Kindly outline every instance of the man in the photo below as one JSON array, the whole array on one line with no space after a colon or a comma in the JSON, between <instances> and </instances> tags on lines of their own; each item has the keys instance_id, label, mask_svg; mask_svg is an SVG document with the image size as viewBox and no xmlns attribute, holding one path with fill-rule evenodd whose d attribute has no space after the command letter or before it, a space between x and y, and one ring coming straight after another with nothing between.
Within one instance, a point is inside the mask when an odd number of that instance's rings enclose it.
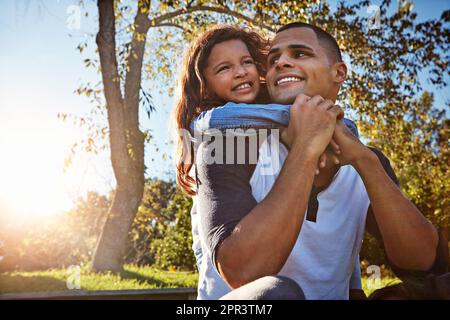
<instances>
[{"instance_id":1,"label":"man","mask_svg":"<svg viewBox=\"0 0 450 320\"><path fill-rule=\"evenodd\" d=\"M291 104L289 125L284 132L284 140L290 148L289 153L281 151L282 170L273 177L261 175L261 157L256 164L210 164L197 160L198 196L194 204L199 216L199 233L206 252L217 271L233 291L224 298L297 298L318 299L349 299L350 278L354 272L365 228L383 243L388 258L394 269L429 272L446 267L445 255L437 254L439 237L435 229L402 193L396 184L396 177L386 157L377 150L367 148L346 128L341 120L343 113L335 103L341 85L345 80L347 72L335 40L320 28L301 23L293 23L283 27L277 32L270 49L266 79L269 94L274 103ZM329 162L321 163L319 175L315 174L320 155L324 152L333 138L339 146L339 165ZM206 143L202 143L197 152L198 159L204 159L209 151ZM209 277L206 266L202 266L200 282ZM267 296L260 292L271 292Z\"/></svg>"}]
</instances>

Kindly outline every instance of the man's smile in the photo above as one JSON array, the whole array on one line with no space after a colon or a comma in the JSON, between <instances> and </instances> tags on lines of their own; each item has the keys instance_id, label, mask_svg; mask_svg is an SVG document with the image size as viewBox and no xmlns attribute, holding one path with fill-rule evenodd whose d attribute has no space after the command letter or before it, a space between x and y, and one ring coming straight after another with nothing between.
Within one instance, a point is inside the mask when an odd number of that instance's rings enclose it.
<instances>
[{"instance_id":1,"label":"man's smile","mask_svg":"<svg viewBox=\"0 0 450 320\"><path fill-rule=\"evenodd\" d=\"M298 83L306 80L305 78L294 75L283 75L276 80L274 84L275 86L279 86L285 84L294 83Z\"/></svg>"}]
</instances>

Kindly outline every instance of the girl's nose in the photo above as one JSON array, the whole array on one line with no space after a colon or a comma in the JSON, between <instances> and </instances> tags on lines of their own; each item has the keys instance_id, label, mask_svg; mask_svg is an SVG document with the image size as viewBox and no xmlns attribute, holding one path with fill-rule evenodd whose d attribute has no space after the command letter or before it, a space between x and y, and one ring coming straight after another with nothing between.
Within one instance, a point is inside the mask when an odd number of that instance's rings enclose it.
<instances>
[{"instance_id":1,"label":"girl's nose","mask_svg":"<svg viewBox=\"0 0 450 320\"><path fill-rule=\"evenodd\" d=\"M243 66L240 65L236 67L235 76L236 77L241 77L247 75L248 72L247 71Z\"/></svg>"}]
</instances>

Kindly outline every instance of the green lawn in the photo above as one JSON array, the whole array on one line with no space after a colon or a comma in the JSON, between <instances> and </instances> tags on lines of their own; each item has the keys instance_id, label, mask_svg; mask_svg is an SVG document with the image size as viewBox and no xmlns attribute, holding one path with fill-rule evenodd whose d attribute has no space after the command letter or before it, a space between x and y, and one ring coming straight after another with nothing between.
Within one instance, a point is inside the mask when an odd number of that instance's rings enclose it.
<instances>
[{"instance_id":1,"label":"green lawn","mask_svg":"<svg viewBox=\"0 0 450 320\"><path fill-rule=\"evenodd\" d=\"M124 265L125 273L121 276L108 273L90 273L86 267L82 268L80 274L80 282L81 290L115 290L138 289L167 288L188 287L196 288L199 275L191 272L171 271L163 271L150 266L140 267L133 265ZM70 275L66 269L52 269L54 270L23 272L14 272L0 273L0 293L52 291L62 291L69 290L66 283ZM395 278L385 277L381 278L379 283L373 282L364 277L362 278L363 291L368 295L379 287L383 287L400 281Z\"/></svg>"},{"instance_id":2,"label":"green lawn","mask_svg":"<svg viewBox=\"0 0 450 320\"><path fill-rule=\"evenodd\" d=\"M138 289L166 288L189 287L197 287L198 274L190 272L180 272L162 271L152 267L140 267L133 265L124 265L125 273L121 276L109 273L93 273L88 271L87 268L82 268L80 274L80 290L115 290ZM51 291L62 291L69 290L66 283L71 277L67 269L54 269L52 270L25 272L14 272L0 273L0 293Z\"/></svg>"}]
</instances>

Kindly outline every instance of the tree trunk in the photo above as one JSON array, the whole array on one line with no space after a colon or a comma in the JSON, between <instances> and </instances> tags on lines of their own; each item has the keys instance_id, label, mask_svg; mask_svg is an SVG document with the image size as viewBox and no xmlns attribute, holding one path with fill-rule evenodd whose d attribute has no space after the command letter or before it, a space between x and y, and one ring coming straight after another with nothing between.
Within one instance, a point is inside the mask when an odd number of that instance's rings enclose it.
<instances>
[{"instance_id":1,"label":"tree trunk","mask_svg":"<svg viewBox=\"0 0 450 320\"><path fill-rule=\"evenodd\" d=\"M135 31L131 45L131 52L127 60L128 70L125 85L125 99L122 95L117 65L115 35L115 17L113 0L98 0L99 14L99 30L96 40L98 46L108 118L112 165L117 184L113 200L104 226L96 247L92 263L92 271L106 271L121 272L129 231L143 196L144 184L144 136L139 127L138 116L139 112L139 92L141 80L141 72L145 42L145 36L148 30L142 22L147 20L146 10L141 10L143 6L150 5L148 1L142 1L135 19Z\"/></svg>"},{"instance_id":2,"label":"tree trunk","mask_svg":"<svg viewBox=\"0 0 450 320\"><path fill-rule=\"evenodd\" d=\"M131 180L127 186L118 186L115 193L113 202L96 248L92 268L95 271L107 271L122 272L123 257L125 252L129 230L141 201L141 192Z\"/></svg>"}]
</instances>

